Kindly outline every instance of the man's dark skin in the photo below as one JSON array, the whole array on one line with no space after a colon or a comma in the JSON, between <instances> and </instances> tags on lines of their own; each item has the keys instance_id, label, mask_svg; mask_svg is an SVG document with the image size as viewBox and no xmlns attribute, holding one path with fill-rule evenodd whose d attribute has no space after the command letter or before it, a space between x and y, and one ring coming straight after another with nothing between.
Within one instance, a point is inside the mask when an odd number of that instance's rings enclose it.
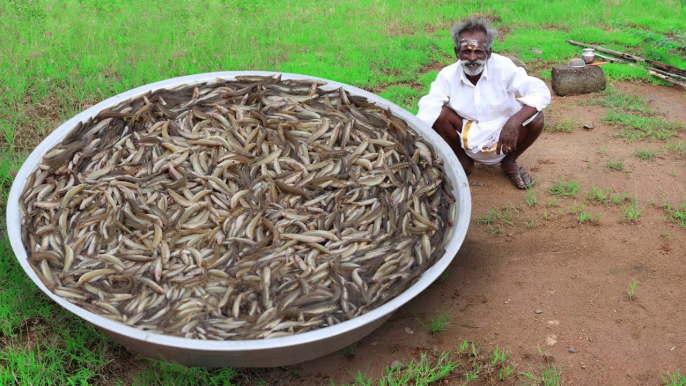
<instances>
[{"instance_id":1,"label":"man's dark skin","mask_svg":"<svg viewBox=\"0 0 686 386\"><path fill-rule=\"evenodd\" d=\"M496 151L497 154L506 154L505 158L501 162L501 170L505 172L518 170L517 159L521 154L533 144L540 134L544 125L544 118L542 110L536 118L525 126L521 124L536 114L537 109L530 106L524 105L521 110L508 119L501 131ZM442 109L441 113L433 125L434 130L448 143L455 153L466 173L470 173L474 166L474 160L468 156L461 146L459 137L457 133L462 131L463 119L456 112L446 105ZM477 29L463 31L459 36L461 42L477 40L478 45L463 44L455 48L456 57L465 65L474 60L486 60L491 57L491 48L486 49L485 45L487 36L485 31ZM472 84L476 85L483 72L473 76L464 74Z\"/></svg>"}]
</instances>

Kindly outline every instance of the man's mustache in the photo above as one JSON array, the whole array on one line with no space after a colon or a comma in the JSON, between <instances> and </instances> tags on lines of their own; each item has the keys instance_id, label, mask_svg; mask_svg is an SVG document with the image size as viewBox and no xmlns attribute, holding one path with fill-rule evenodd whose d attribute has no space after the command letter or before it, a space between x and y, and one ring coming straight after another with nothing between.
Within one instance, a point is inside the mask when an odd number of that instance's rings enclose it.
<instances>
[{"instance_id":1,"label":"man's mustache","mask_svg":"<svg viewBox=\"0 0 686 386\"><path fill-rule=\"evenodd\" d=\"M481 65L485 63L487 61L483 60L477 60L479 59L472 61L466 60L464 61L464 65Z\"/></svg>"},{"instance_id":2,"label":"man's mustache","mask_svg":"<svg viewBox=\"0 0 686 386\"><path fill-rule=\"evenodd\" d=\"M486 60L477 60L471 61L466 59L463 64L463 70L467 75L471 76L475 76L481 73L485 67Z\"/></svg>"}]
</instances>

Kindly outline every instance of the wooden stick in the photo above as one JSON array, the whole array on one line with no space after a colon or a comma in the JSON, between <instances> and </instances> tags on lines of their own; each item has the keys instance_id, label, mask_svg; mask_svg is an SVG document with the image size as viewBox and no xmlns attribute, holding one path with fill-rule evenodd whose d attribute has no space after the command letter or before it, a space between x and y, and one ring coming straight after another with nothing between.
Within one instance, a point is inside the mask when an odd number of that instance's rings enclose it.
<instances>
[{"instance_id":1,"label":"wooden stick","mask_svg":"<svg viewBox=\"0 0 686 386\"><path fill-rule=\"evenodd\" d=\"M613 63L615 62L620 63L628 63L627 61L622 59L616 58L611 57L599 54L600 53L595 53L595 56L597 56L605 59Z\"/></svg>"},{"instance_id":2,"label":"wooden stick","mask_svg":"<svg viewBox=\"0 0 686 386\"><path fill-rule=\"evenodd\" d=\"M584 43L578 42L571 40L565 40L570 44L582 47L589 47L601 52L607 53L616 56L632 61L637 62L646 62L643 58L636 56L604 48L599 46L586 44Z\"/></svg>"},{"instance_id":3,"label":"wooden stick","mask_svg":"<svg viewBox=\"0 0 686 386\"><path fill-rule=\"evenodd\" d=\"M682 76L686 76L686 70L685 70L675 67L658 62L646 59L645 58L645 62L663 71L671 73Z\"/></svg>"},{"instance_id":4,"label":"wooden stick","mask_svg":"<svg viewBox=\"0 0 686 386\"><path fill-rule=\"evenodd\" d=\"M681 85L685 87L683 83L679 81L686 82L686 77L671 73L670 72L661 70L657 68L649 68L648 71L653 71L664 76L664 77L656 74L655 76L660 77L671 82ZM623 63L633 65L625 60L611 57L597 53L595 53L595 57L596 56L603 58L613 63L615 62L619 63Z\"/></svg>"},{"instance_id":5,"label":"wooden stick","mask_svg":"<svg viewBox=\"0 0 686 386\"><path fill-rule=\"evenodd\" d=\"M673 74L669 72L663 71L659 69L655 68L650 68L650 70L652 70L658 73L668 76L672 77L679 80L686 81L686 77L675 74Z\"/></svg>"},{"instance_id":6,"label":"wooden stick","mask_svg":"<svg viewBox=\"0 0 686 386\"><path fill-rule=\"evenodd\" d=\"M661 74L656 72L651 69L648 69L649 74L653 75L654 76L665 80L673 83L681 85L681 86L686 88L686 82L683 82L675 79L669 76Z\"/></svg>"},{"instance_id":7,"label":"wooden stick","mask_svg":"<svg viewBox=\"0 0 686 386\"><path fill-rule=\"evenodd\" d=\"M655 61L645 59L641 57L620 52L604 48L599 46L587 44L570 40L565 40L570 44L582 47L589 47L601 52L607 53L616 56L632 61L636 62L647 63L657 68L667 72L674 73L679 75L686 76L686 70Z\"/></svg>"}]
</instances>

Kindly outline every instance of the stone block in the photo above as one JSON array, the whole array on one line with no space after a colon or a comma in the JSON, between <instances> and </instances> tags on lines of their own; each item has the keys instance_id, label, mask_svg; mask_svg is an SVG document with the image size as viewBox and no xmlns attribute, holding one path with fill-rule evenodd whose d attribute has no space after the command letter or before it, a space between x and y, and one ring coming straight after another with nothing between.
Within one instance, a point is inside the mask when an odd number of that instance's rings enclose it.
<instances>
[{"instance_id":1,"label":"stone block","mask_svg":"<svg viewBox=\"0 0 686 386\"><path fill-rule=\"evenodd\" d=\"M522 68L526 71L527 69L526 65L518 58L514 56L507 56L517 67L521 67Z\"/></svg>"},{"instance_id":2,"label":"stone block","mask_svg":"<svg viewBox=\"0 0 686 386\"><path fill-rule=\"evenodd\" d=\"M598 66L571 67L567 65L553 66L552 73L552 88L555 93L560 96L575 94L582 94L601 91L605 89L606 85L606 76L603 70Z\"/></svg>"}]
</instances>

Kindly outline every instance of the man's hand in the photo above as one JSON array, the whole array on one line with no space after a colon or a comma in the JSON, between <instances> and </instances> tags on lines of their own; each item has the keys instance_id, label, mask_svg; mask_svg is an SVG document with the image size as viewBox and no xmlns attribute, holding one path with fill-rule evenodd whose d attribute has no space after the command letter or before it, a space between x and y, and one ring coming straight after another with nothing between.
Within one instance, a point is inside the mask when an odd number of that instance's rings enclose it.
<instances>
[{"instance_id":1,"label":"man's hand","mask_svg":"<svg viewBox=\"0 0 686 386\"><path fill-rule=\"evenodd\" d=\"M448 106L444 105L439 116L433 126L434 130L454 149L456 147L461 148L458 132L461 132L462 128L462 119Z\"/></svg>"},{"instance_id":2,"label":"man's hand","mask_svg":"<svg viewBox=\"0 0 686 386\"><path fill-rule=\"evenodd\" d=\"M522 127L521 122L513 117L510 117L501 130L496 151L497 154L507 154L512 151L516 150L517 144L517 139L520 127Z\"/></svg>"},{"instance_id":3,"label":"man's hand","mask_svg":"<svg viewBox=\"0 0 686 386\"><path fill-rule=\"evenodd\" d=\"M525 105L519 111L508 119L504 125L501 131L496 150L496 154L507 154L516 150L519 131L522 127L522 124L537 113L536 108Z\"/></svg>"}]
</instances>

